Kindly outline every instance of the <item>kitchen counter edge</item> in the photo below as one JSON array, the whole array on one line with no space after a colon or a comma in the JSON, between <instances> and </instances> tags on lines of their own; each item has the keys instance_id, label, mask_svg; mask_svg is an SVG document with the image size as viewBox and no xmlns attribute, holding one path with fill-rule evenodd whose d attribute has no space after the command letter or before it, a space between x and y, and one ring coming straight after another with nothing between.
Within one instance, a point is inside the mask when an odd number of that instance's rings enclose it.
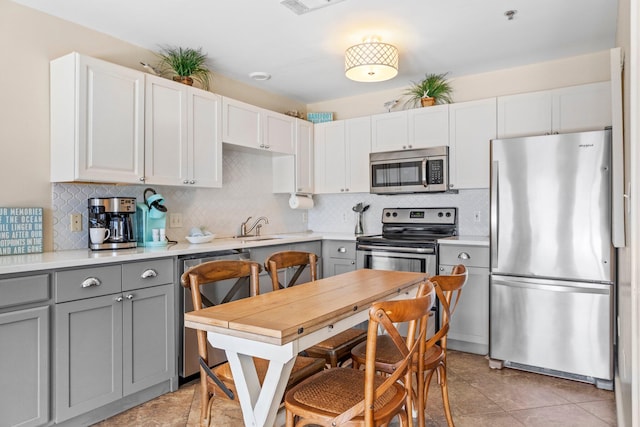
<instances>
[{"instance_id":1,"label":"kitchen counter edge","mask_svg":"<svg viewBox=\"0 0 640 427\"><path fill-rule=\"evenodd\" d=\"M443 245L457 245L476 246L489 247L489 236L454 236L449 238L438 239L438 244Z\"/></svg>"},{"instance_id":2,"label":"kitchen counter edge","mask_svg":"<svg viewBox=\"0 0 640 427\"><path fill-rule=\"evenodd\" d=\"M347 234L321 233L310 233L286 233L275 235L272 239L256 241L243 241L239 238L227 238L215 239L211 242L202 244L191 244L184 242L161 248L153 247L143 247L114 251L92 251L88 249L48 252L18 255L0 256L0 276L18 273L27 273L48 270L89 266L111 263L115 263L193 255L235 249L245 249L321 240L344 240Z\"/></svg>"}]
</instances>

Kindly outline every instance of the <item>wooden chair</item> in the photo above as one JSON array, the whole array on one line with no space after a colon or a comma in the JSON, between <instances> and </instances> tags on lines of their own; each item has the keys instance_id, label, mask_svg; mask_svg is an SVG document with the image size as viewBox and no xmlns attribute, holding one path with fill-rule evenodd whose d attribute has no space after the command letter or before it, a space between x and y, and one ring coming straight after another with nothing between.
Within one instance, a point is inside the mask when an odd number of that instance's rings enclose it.
<instances>
[{"instance_id":1,"label":"wooden chair","mask_svg":"<svg viewBox=\"0 0 640 427\"><path fill-rule=\"evenodd\" d=\"M193 267L182 274L181 279L182 286L190 289L194 308L194 312L214 304L201 294L201 286L215 286L217 282L230 279L239 279L222 300L223 303L230 301L237 292L247 283L250 287L250 296L259 295L259 274L261 270L259 263L241 260L221 260L204 263ZM209 426L210 408L214 396L225 396L233 400L236 392L231 370L227 362L214 367L210 367L208 361L207 335L205 331L197 330L198 351L200 358L200 374L201 412L200 425L204 427ZM314 374L324 369L324 359L305 357L297 357L288 382L289 387ZM258 358L254 358L259 381L263 382L268 366L268 361Z\"/></svg>"},{"instance_id":2,"label":"wooden chair","mask_svg":"<svg viewBox=\"0 0 640 427\"><path fill-rule=\"evenodd\" d=\"M366 346L368 347L365 371L346 368L332 368L316 374L290 389L285 395L286 427L296 427L308 425L331 426L387 426L395 416L399 416L402 426L412 425L411 414L411 364L414 359L422 360L428 315L435 300L434 287L429 281L424 285L430 290L422 297L397 301L389 301L374 303L369 311L369 325ZM378 375L375 364L379 326L386 332L402 357L394 365L394 372L386 377ZM406 339L401 336L394 323L409 322L408 334Z\"/></svg>"},{"instance_id":3,"label":"wooden chair","mask_svg":"<svg viewBox=\"0 0 640 427\"><path fill-rule=\"evenodd\" d=\"M425 412L429 385L434 373L437 373L438 381L441 387L443 404L447 422L450 427L454 426L449 403L446 375L446 344L451 316L455 310L461 295L462 289L467 280L468 273L464 265L458 265L453 267L451 275L439 275L430 277L430 281L434 283L437 296L442 308L442 312L440 328L425 344L424 358L422 368L415 360L412 369L416 376L416 387L413 391L413 397L418 414L418 425L422 427L426 425ZM375 363L376 369L380 372L388 374L392 373L394 364L402 357L395 349L392 340L387 336L381 336L378 341L378 356ZM353 367L356 368L365 363L367 348L360 344L352 350Z\"/></svg>"},{"instance_id":4,"label":"wooden chair","mask_svg":"<svg viewBox=\"0 0 640 427\"><path fill-rule=\"evenodd\" d=\"M305 354L311 357L324 358L330 367L337 367L347 360L351 358L351 349L355 346L365 341L367 337L366 330L357 328L350 328L305 350ZM314 253L299 251L283 251L272 254L265 261L265 269L269 272L274 290L282 289L285 287L280 282L278 276L278 272L285 268L294 267L298 267L286 286L287 288L295 285L304 269L309 266L311 282L317 280L317 257Z\"/></svg>"}]
</instances>

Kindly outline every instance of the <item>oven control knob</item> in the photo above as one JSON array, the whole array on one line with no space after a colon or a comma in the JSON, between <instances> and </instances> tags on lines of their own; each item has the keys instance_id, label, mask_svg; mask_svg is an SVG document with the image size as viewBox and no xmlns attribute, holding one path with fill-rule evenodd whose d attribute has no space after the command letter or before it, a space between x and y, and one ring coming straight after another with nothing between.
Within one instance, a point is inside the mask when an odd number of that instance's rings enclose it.
<instances>
[{"instance_id":1,"label":"oven control knob","mask_svg":"<svg viewBox=\"0 0 640 427\"><path fill-rule=\"evenodd\" d=\"M386 217L390 217L392 215L388 212L386 212L385 215Z\"/></svg>"},{"instance_id":2,"label":"oven control knob","mask_svg":"<svg viewBox=\"0 0 640 427\"><path fill-rule=\"evenodd\" d=\"M451 215L450 211L449 213L448 211L445 215L446 217L450 217Z\"/></svg>"},{"instance_id":3,"label":"oven control knob","mask_svg":"<svg viewBox=\"0 0 640 427\"><path fill-rule=\"evenodd\" d=\"M441 212L439 212L438 215L438 217L443 217L443 213Z\"/></svg>"},{"instance_id":4,"label":"oven control knob","mask_svg":"<svg viewBox=\"0 0 640 427\"><path fill-rule=\"evenodd\" d=\"M398 216L397 212L393 212L392 216L393 214L393 217L397 217Z\"/></svg>"}]
</instances>

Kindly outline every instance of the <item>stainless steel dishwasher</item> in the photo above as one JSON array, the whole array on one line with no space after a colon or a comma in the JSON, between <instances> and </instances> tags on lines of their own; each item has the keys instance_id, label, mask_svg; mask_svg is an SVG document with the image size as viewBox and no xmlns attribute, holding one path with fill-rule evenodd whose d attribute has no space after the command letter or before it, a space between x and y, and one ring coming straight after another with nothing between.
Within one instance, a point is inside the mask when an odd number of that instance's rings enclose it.
<instances>
[{"instance_id":1,"label":"stainless steel dishwasher","mask_svg":"<svg viewBox=\"0 0 640 427\"><path fill-rule=\"evenodd\" d=\"M181 355L179 363L179 374L182 378L186 378L199 372L197 337L195 330L182 326L180 337ZM190 256L180 257L180 276L187 270L192 267L206 262L218 260L248 260L250 255L248 251L238 250L227 250ZM206 286L202 288L204 297L218 305L236 281L234 280L220 282L211 289L207 290ZM184 326L184 312L194 311L189 289L183 289L179 294L181 299L180 324ZM224 351L209 346L209 365L216 365L227 361ZM241 289L233 299L238 299L250 296L248 285L246 289Z\"/></svg>"}]
</instances>

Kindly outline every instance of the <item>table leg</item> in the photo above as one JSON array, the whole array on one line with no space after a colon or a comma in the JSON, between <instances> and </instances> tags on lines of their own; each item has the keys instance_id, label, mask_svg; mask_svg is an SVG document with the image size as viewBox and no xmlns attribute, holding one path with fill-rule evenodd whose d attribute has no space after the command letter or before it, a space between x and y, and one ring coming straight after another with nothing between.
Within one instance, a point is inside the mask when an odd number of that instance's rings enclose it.
<instances>
[{"instance_id":1,"label":"table leg","mask_svg":"<svg viewBox=\"0 0 640 427\"><path fill-rule=\"evenodd\" d=\"M260 386L252 356L241 354L230 350L226 350L227 358L234 376L234 380L243 415L245 426L252 427L270 427L274 425L281 400L289 377L295 361L295 357L287 361L277 360L271 360L262 386Z\"/></svg>"}]
</instances>

